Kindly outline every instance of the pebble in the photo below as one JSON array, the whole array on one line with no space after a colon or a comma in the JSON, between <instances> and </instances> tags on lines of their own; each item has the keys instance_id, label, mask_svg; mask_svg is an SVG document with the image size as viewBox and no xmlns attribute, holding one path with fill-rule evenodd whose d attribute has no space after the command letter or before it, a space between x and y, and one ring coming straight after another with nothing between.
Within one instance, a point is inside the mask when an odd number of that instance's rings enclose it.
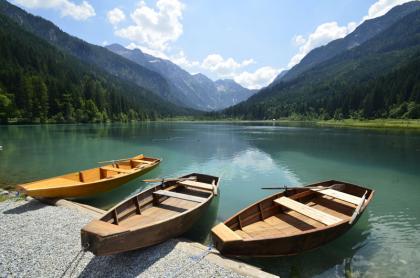
<instances>
[{"instance_id":1,"label":"pebble","mask_svg":"<svg viewBox=\"0 0 420 278\"><path fill-rule=\"evenodd\" d=\"M207 261L203 256L189 254L176 247L182 244L187 244L176 239L170 240L162 244L141 250L110 256L96 257L90 253L81 253L80 238L80 229L93 218L89 215L64 207L47 206L35 200L28 201L8 201L0 202L0 277L226 277L239 278L244 276Z\"/></svg>"}]
</instances>

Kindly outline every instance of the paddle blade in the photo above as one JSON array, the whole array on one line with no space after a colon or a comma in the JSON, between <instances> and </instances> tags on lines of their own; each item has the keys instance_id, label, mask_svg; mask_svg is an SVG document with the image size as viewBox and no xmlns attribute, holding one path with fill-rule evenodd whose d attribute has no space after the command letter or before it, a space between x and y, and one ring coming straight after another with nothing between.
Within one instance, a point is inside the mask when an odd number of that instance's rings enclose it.
<instances>
[{"instance_id":1,"label":"paddle blade","mask_svg":"<svg viewBox=\"0 0 420 278\"><path fill-rule=\"evenodd\" d=\"M359 204L355 210L350 221L349 220L349 224L352 224L355 220L356 218L359 214L364 203L366 199L367 191L366 191L362 197L362 198Z\"/></svg>"}]
</instances>

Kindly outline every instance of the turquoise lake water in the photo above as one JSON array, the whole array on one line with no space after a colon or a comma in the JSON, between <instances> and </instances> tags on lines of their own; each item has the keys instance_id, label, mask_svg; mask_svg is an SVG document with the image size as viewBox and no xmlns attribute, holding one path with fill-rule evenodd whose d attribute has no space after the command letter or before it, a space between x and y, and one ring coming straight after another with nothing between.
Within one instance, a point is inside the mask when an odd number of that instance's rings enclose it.
<instances>
[{"instance_id":1,"label":"turquoise lake water","mask_svg":"<svg viewBox=\"0 0 420 278\"><path fill-rule=\"evenodd\" d=\"M208 232L212 225L225 219L240 209L274 192L259 189L264 186L307 184L322 180L335 179L347 181L375 189L376 193L374 200L357 224L341 238L319 249L294 257L246 260L268 271L279 274L283 277L343 277L419 277L418 266L420 262L420 131L351 129L281 126L273 124L233 123L166 123L94 125L1 126L0 127L0 145L4 147L0 152L0 188L97 166L97 161L129 157L141 153L152 156L163 158L161 165L146 175L115 190L90 198L76 200L103 208L108 208L121 200L146 188L148 184L141 182L143 178L164 177L174 177L194 172L203 172L221 177L220 196L213 202L209 211L186 237L206 243Z\"/></svg>"}]
</instances>

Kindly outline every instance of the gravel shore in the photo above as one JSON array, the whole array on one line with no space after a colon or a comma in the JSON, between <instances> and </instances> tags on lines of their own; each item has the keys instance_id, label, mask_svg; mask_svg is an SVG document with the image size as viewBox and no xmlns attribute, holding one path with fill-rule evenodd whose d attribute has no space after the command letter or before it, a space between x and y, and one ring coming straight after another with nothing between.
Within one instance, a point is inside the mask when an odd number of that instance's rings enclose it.
<instances>
[{"instance_id":1,"label":"gravel shore","mask_svg":"<svg viewBox=\"0 0 420 278\"><path fill-rule=\"evenodd\" d=\"M142 250L117 255L102 257L96 257L89 253L81 253L80 240L80 228L90 221L92 217L69 208L49 206L43 204L35 200L28 201L8 201L0 202L0 277L118 277L245 277L237 273L208 261L205 257L206 251L194 254L187 252L185 248L186 242L179 240L171 240L156 246Z\"/></svg>"}]
</instances>

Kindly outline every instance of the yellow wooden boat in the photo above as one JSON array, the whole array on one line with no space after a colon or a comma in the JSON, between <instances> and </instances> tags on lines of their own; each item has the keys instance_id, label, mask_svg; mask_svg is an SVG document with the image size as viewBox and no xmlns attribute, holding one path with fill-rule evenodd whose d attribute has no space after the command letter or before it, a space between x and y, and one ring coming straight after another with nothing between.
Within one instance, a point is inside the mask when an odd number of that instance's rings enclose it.
<instances>
[{"instance_id":1,"label":"yellow wooden boat","mask_svg":"<svg viewBox=\"0 0 420 278\"><path fill-rule=\"evenodd\" d=\"M110 161L104 166L67 174L60 176L33 182L15 186L17 190L29 196L35 197L52 198L58 198L79 197L88 196L104 192L109 191L138 177L153 169L160 163L161 159L146 157L142 154L128 159Z\"/></svg>"}]
</instances>

